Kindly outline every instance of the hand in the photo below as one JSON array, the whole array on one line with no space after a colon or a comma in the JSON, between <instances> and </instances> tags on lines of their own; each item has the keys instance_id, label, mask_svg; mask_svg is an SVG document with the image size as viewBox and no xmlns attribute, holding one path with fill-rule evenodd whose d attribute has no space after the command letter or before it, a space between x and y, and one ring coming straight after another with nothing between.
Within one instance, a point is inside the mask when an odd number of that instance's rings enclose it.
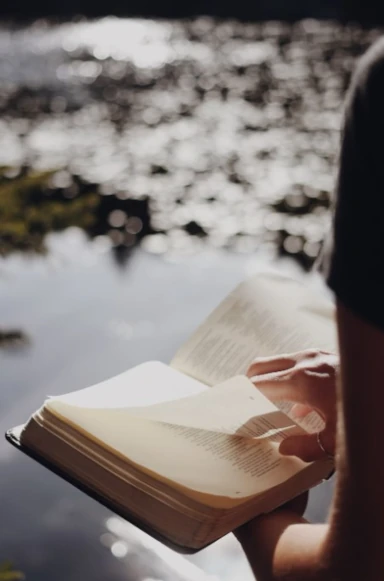
<instances>
[{"instance_id":1,"label":"hand","mask_svg":"<svg viewBox=\"0 0 384 581\"><path fill-rule=\"evenodd\" d=\"M321 416L325 423L325 427L320 433L320 440L327 453L331 455L335 454L336 428L336 380L339 361L338 356L321 350L313 349L296 353L266 358L258 358L249 367L247 374L259 390L272 401L287 401L296 403L292 409L292 415L297 418L302 418L314 410ZM324 456L324 452L319 445L317 433L306 435L289 437L282 441L279 451L285 455L295 455L307 462L318 460Z\"/></svg>"},{"instance_id":2,"label":"hand","mask_svg":"<svg viewBox=\"0 0 384 581\"><path fill-rule=\"evenodd\" d=\"M307 491L302 493L298 496L285 503L276 509L274 511L283 510L287 510L295 513L302 518L306 510L308 502L309 496L309 492Z\"/></svg>"},{"instance_id":3,"label":"hand","mask_svg":"<svg viewBox=\"0 0 384 581\"><path fill-rule=\"evenodd\" d=\"M307 491L302 494L267 514L263 514L245 523L233 531L233 533L244 549L251 563L254 563L255 554L255 550L257 543L257 537L261 536L264 543L266 539L266 535L264 534L265 528L271 520L276 524L286 522L288 517L289 524L294 524L306 522L303 518L303 516L307 506L309 494Z\"/></svg>"}]
</instances>

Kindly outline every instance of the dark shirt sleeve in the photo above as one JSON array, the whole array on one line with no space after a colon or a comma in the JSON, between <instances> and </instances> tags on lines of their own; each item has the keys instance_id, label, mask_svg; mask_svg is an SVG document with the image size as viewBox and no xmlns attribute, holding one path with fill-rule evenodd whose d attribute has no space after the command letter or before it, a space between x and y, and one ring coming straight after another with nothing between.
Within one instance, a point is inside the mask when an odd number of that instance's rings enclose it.
<instances>
[{"instance_id":1,"label":"dark shirt sleeve","mask_svg":"<svg viewBox=\"0 0 384 581\"><path fill-rule=\"evenodd\" d=\"M384 41L379 41L361 60L353 79L347 98L336 197L333 232L326 251L324 265L328 284L335 293L338 299L359 316L384 330Z\"/></svg>"}]
</instances>

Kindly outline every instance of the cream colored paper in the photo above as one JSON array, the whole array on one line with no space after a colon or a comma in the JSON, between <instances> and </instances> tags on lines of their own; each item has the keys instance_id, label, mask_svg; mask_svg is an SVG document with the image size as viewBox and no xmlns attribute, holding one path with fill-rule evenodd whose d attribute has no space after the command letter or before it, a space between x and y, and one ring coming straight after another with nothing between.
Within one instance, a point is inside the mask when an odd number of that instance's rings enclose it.
<instances>
[{"instance_id":1,"label":"cream colored paper","mask_svg":"<svg viewBox=\"0 0 384 581\"><path fill-rule=\"evenodd\" d=\"M223 384L190 397L146 407L134 408L126 406L127 396L109 386L108 407L104 407L103 398L92 393L93 388L58 398L52 398L46 402L47 409L130 460L164 477L195 491L237 499L259 493L282 482L306 466L298 459L281 457L278 452L278 444L287 434L300 433L299 428L256 390L250 381L244 377L236 377ZM145 370L147 390L162 382L160 367L155 365L156 373L150 380L149 372ZM168 379L172 373L179 375L177 371L163 371Z\"/></svg>"},{"instance_id":2,"label":"cream colored paper","mask_svg":"<svg viewBox=\"0 0 384 581\"><path fill-rule=\"evenodd\" d=\"M336 332L333 320L334 314L333 306L321 296L317 297L312 290L298 281L277 275L262 274L242 283L215 310L176 354L170 365L210 386L217 384L237 374L244 374L253 359L257 357L298 351L308 348L320 348L332 351L336 350Z\"/></svg>"},{"instance_id":3,"label":"cream colored paper","mask_svg":"<svg viewBox=\"0 0 384 581\"><path fill-rule=\"evenodd\" d=\"M87 408L99 408L106 409L117 406L122 407L135 407L161 403L200 393L207 389L204 384L158 361L150 361L136 366L121 374L87 388L49 399L53 401L61 401L82 407L84 403Z\"/></svg>"}]
</instances>

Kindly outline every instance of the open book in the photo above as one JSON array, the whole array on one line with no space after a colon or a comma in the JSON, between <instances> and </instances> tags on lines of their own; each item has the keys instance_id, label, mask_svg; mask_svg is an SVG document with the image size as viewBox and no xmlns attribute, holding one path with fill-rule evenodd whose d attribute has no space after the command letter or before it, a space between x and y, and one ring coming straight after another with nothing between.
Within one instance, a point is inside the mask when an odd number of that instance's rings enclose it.
<instances>
[{"instance_id":1,"label":"open book","mask_svg":"<svg viewBox=\"0 0 384 581\"><path fill-rule=\"evenodd\" d=\"M284 401L277 407L262 395L244 374L255 357L316 347L333 351L336 347L333 306L300 283L275 275L259 275L237 287L217 308L180 349L169 366L159 362L147 362L104 382L73 393L49 398L24 426L8 432L7 438L44 464L152 535L181 550L199 550L258 514L269 511L327 478L334 468L328 458L308 464L295 457L282 457L278 451L279 443L287 436L322 429L322 419L314 411L299 424L290 417L290 404Z\"/></svg>"}]
</instances>

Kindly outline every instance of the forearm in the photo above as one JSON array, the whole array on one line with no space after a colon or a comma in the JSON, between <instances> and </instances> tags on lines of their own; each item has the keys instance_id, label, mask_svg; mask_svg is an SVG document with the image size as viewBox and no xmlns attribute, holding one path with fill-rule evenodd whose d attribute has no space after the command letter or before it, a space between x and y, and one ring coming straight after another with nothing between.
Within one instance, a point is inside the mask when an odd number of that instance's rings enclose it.
<instances>
[{"instance_id":1,"label":"forearm","mask_svg":"<svg viewBox=\"0 0 384 581\"><path fill-rule=\"evenodd\" d=\"M381 388L384 384L384 332L366 322L338 303L338 320L341 369L338 404L338 437L336 461L337 477L335 496L329 525L309 525L294 512L282 511L256 519L238 535L258 581L378 581L384 579L384 552L381 545L384 535L384 473L382 457L384 446L384 431L382 427L382 410L384 406L384 392Z\"/></svg>"},{"instance_id":2,"label":"forearm","mask_svg":"<svg viewBox=\"0 0 384 581\"><path fill-rule=\"evenodd\" d=\"M281 510L250 522L236 534L246 554L255 575L257 581L329 581L333 578L323 556L323 549L328 531L327 525L310 525L296 513L288 510Z\"/></svg>"}]
</instances>

